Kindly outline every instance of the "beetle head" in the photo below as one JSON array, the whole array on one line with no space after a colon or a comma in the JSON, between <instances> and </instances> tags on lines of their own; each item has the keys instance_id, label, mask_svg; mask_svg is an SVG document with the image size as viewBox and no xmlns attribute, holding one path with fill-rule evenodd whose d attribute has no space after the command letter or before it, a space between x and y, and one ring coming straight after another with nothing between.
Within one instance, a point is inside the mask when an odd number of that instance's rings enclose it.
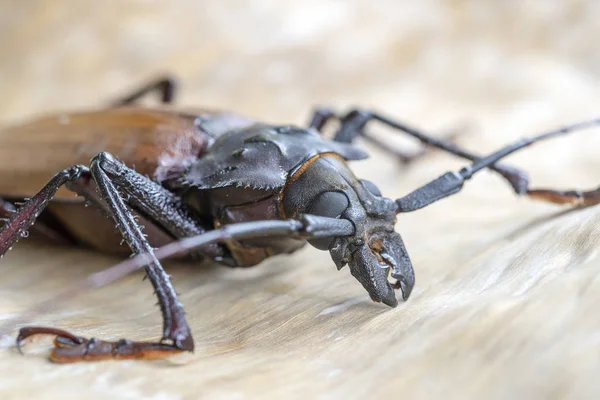
<instances>
[{"instance_id":1,"label":"beetle head","mask_svg":"<svg viewBox=\"0 0 600 400\"><path fill-rule=\"evenodd\" d=\"M413 268L400 234L394 231L396 216L396 206L393 200L382 197L376 186L369 181L358 181L346 195L354 197L340 217L350 220L355 226L354 235L334 238L329 244L328 248L335 264L339 269L348 264L351 273L365 288L373 301L381 302L394 308L398 303L395 293L395 289L401 289L403 299L407 300L411 293L415 280ZM394 281L390 282L390 276Z\"/></svg>"}]
</instances>

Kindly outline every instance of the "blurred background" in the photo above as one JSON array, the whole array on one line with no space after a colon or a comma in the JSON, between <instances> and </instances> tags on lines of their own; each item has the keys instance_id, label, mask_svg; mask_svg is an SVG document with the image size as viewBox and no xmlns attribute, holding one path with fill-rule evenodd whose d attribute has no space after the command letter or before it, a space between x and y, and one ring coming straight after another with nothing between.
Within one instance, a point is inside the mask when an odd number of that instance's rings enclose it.
<instances>
[{"instance_id":1,"label":"blurred background","mask_svg":"<svg viewBox=\"0 0 600 400\"><path fill-rule=\"evenodd\" d=\"M410 301L391 311L372 303L346 270L337 273L327 254L310 248L245 271L173 265L174 281L187 308L199 350L179 361L154 363L132 362L55 366L45 361L46 347L20 358L11 346L14 330L1 337L0 367L3 398L80 398L83 391L88 398L326 398L434 397L461 398L598 398L600 391L596 376L600 373L597 308L600 285L597 281L600 210L596 208L566 212L562 208L517 198L496 176L484 172L459 195L416 213L400 216L398 224L417 272L417 287ZM163 73L173 73L180 81L178 104L228 109L273 123L306 123L314 105L327 105L343 111L355 105L377 110L439 136L458 132L458 144L483 154L519 137L600 115L599 1L532 1L360 1L192 0L0 1L0 123L6 125L46 112L97 107ZM161 329L150 287L136 275L57 307L34 322L73 329L82 334L108 338L155 339ZM81 250L53 248L24 241L2 261L0 313L6 320L47 299L68 282L110 265L116 259ZM535 184L569 189L596 187L600 178L600 133L585 132L516 154L509 162L529 171ZM437 151L408 167L362 143L375 157L355 165L356 174L374 181L393 199L463 163ZM402 140L396 143L414 149L416 144Z\"/></svg>"}]
</instances>

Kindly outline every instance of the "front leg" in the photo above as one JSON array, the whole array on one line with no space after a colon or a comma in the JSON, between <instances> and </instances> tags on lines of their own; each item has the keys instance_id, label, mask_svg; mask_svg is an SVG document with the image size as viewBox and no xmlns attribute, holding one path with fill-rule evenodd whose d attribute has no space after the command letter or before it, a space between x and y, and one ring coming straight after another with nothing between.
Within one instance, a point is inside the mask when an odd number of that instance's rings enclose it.
<instances>
[{"instance_id":1,"label":"front leg","mask_svg":"<svg viewBox=\"0 0 600 400\"><path fill-rule=\"evenodd\" d=\"M150 261L146 267L146 273L156 292L163 317L163 340L170 340L176 349L192 351L194 347L193 340L187 323L184 316L184 310L177 297L176 292L171 283L170 278L156 258L151 256ZM134 254L148 253L153 254L153 249L142 232L120 194L102 167L102 162L106 154L102 153L92 160L90 170L99 190L102 198L107 205L118 228Z\"/></svg>"},{"instance_id":2,"label":"front leg","mask_svg":"<svg viewBox=\"0 0 600 400\"><path fill-rule=\"evenodd\" d=\"M148 343L123 340L116 342L107 342L94 339L85 339L53 328L37 327L26 327L21 329L17 340L19 344L29 336L40 334L53 334L57 336L56 345L51 354L50 359L57 362L68 362L117 358L150 358L165 357L183 351L193 351L195 345L185 318L183 308L171 283L170 278L154 255L151 247L117 189L102 166L108 157L104 152L92 159L89 172L94 180L108 212L114 220L125 240L136 255L143 254L147 255L146 273L156 292L163 319L163 336L160 342ZM28 215L22 207L13 216L11 220L23 219ZM73 177L69 181L76 181L78 177ZM79 185L81 189L87 185Z\"/></svg>"}]
</instances>

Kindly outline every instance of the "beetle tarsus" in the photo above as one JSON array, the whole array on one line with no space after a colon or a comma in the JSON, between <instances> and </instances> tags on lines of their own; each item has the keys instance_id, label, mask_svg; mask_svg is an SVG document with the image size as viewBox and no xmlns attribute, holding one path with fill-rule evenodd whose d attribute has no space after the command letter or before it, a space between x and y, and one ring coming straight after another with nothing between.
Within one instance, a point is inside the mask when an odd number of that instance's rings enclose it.
<instances>
[{"instance_id":1,"label":"beetle tarsus","mask_svg":"<svg viewBox=\"0 0 600 400\"><path fill-rule=\"evenodd\" d=\"M30 337L36 335L50 335L55 336L54 345L49 357L51 361L59 363L68 363L84 361L139 359L151 360L165 358L186 351L193 351L193 343L185 340L171 344L162 342L137 342L124 339L116 341L107 341L94 338L89 339L74 335L69 332L60 329L44 327L24 327L19 332L16 342L17 350L23 355L22 344Z\"/></svg>"},{"instance_id":2,"label":"beetle tarsus","mask_svg":"<svg viewBox=\"0 0 600 400\"><path fill-rule=\"evenodd\" d=\"M543 201L558 204L567 204L575 206L584 207L600 204L600 188L596 188L598 189L587 191L572 190L566 191L562 191L550 189L532 189L526 191L527 196L535 200Z\"/></svg>"},{"instance_id":3,"label":"beetle tarsus","mask_svg":"<svg viewBox=\"0 0 600 400\"><path fill-rule=\"evenodd\" d=\"M23 355L22 346L23 342L30 337L36 335L53 335L57 338L61 338L74 344L80 344L83 342L83 338L81 338L61 329L46 327L38 327L34 326L32 327L24 327L20 329L18 335L16 339L16 347L19 352Z\"/></svg>"}]
</instances>

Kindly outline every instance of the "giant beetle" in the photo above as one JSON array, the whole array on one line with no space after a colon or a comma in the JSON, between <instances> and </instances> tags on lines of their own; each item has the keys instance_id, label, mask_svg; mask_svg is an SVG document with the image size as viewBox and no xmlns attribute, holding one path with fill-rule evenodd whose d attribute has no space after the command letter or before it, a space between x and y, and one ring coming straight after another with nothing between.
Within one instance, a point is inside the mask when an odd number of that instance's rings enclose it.
<instances>
[{"instance_id":1,"label":"giant beetle","mask_svg":"<svg viewBox=\"0 0 600 400\"><path fill-rule=\"evenodd\" d=\"M271 256L295 251L307 242L318 249L328 250L338 270L347 265L352 275L363 285L372 300L393 307L398 303L394 290L401 290L403 299L407 300L415 283L414 270L400 235L394 229L397 214L414 211L460 191L465 180L486 167L503 176L517 194L556 203L587 205L600 203L600 189L587 192L529 188L526 173L497 163L500 159L535 142L600 123L597 118L519 141L483 158L466 151L449 142L427 135L375 112L357 109L340 116L327 109L317 109L308 127L272 125L227 112L139 106L134 103L150 92L159 92L165 104L174 99L174 81L167 77L144 87L103 110L56 114L0 130L0 212L6 218L0 229L0 256L31 230L51 240L83 245L110 253L124 253L119 241L124 240L136 256L90 278L82 286L100 286L144 265L146 273L155 290L163 318L163 338L158 342L107 341L83 338L53 327L25 327L18 332L17 347L29 336L46 333L57 336L50 358L58 362L120 358L159 358L194 349L193 339L176 292L158 260L185 251L198 262L216 262L234 267L254 265ZM366 158L367 154L352 144L357 137L366 135L364 127L373 120L473 163L457 172L448 172L396 201L385 197L372 182L356 178L346 162ZM325 139L321 133L332 119L340 123L332 140ZM64 188L81 195L78 202ZM98 215L92 208L102 210L110 219Z\"/></svg>"}]
</instances>

